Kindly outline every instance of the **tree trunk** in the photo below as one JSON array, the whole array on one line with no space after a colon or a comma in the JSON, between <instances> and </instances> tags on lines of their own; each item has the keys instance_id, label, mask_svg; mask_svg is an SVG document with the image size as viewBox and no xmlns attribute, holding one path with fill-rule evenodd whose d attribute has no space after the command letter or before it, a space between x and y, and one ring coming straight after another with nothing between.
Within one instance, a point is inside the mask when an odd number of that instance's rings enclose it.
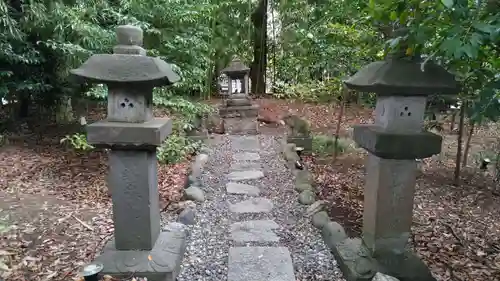
<instances>
[{"instance_id":1,"label":"tree trunk","mask_svg":"<svg viewBox=\"0 0 500 281\"><path fill-rule=\"evenodd\" d=\"M345 100L347 96L348 91L346 87L345 86L342 90L342 98L340 104L340 109L339 114L337 119L337 123L335 132L334 151L333 157L333 161L336 161L337 156L338 152L338 142L340 129L343 115L345 103L346 102Z\"/></svg>"},{"instance_id":2,"label":"tree trunk","mask_svg":"<svg viewBox=\"0 0 500 281\"><path fill-rule=\"evenodd\" d=\"M452 116L450 126L450 132L453 132L455 126L456 120L457 111L453 111L452 114Z\"/></svg>"},{"instance_id":3,"label":"tree trunk","mask_svg":"<svg viewBox=\"0 0 500 281\"><path fill-rule=\"evenodd\" d=\"M252 21L254 28L254 40L253 61L251 67L251 89L252 93L258 95L265 94L266 87L265 86L265 77L267 62L267 10L268 0L259 0L259 4L256 10L252 14Z\"/></svg>"},{"instance_id":4,"label":"tree trunk","mask_svg":"<svg viewBox=\"0 0 500 281\"><path fill-rule=\"evenodd\" d=\"M473 135L475 124L472 122L470 122L469 127L469 131L466 142L465 146L463 159L462 164L463 164L462 167L467 167L468 155L470 147L471 139Z\"/></svg>"},{"instance_id":5,"label":"tree trunk","mask_svg":"<svg viewBox=\"0 0 500 281\"><path fill-rule=\"evenodd\" d=\"M453 184L456 186L460 185L461 160L462 152L462 147L464 123L465 113L465 109L467 106L466 102L464 103L463 103L460 109L460 114L458 131L457 144L457 150L455 167L454 176L454 180Z\"/></svg>"},{"instance_id":6,"label":"tree trunk","mask_svg":"<svg viewBox=\"0 0 500 281\"><path fill-rule=\"evenodd\" d=\"M29 94L21 94L19 98L18 99L18 104L19 102L17 116L22 119L28 117L30 112L29 111L31 104L31 98Z\"/></svg>"}]
</instances>

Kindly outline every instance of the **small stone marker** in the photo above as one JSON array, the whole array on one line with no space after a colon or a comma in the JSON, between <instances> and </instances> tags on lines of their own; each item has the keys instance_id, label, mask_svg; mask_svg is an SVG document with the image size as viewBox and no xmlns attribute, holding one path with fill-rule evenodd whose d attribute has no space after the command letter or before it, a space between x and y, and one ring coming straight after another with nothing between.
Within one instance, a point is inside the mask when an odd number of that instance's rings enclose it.
<instances>
[{"instance_id":1,"label":"small stone marker","mask_svg":"<svg viewBox=\"0 0 500 281\"><path fill-rule=\"evenodd\" d=\"M258 187L251 185L239 183L231 182L230 182L226 184L226 187L227 193L232 194L236 194L255 195L259 195L260 191Z\"/></svg>"},{"instance_id":2,"label":"small stone marker","mask_svg":"<svg viewBox=\"0 0 500 281\"><path fill-rule=\"evenodd\" d=\"M229 249L228 268L228 281L296 281L294 273L293 265L289 250L284 247L235 247Z\"/></svg>"},{"instance_id":3,"label":"small stone marker","mask_svg":"<svg viewBox=\"0 0 500 281\"><path fill-rule=\"evenodd\" d=\"M229 208L230 212L237 213L265 213L269 212L273 209L273 205L272 201L266 198L260 197L256 197L258 198L254 198L242 201L234 204L230 204Z\"/></svg>"},{"instance_id":4,"label":"small stone marker","mask_svg":"<svg viewBox=\"0 0 500 281\"><path fill-rule=\"evenodd\" d=\"M161 59L146 56L146 52L141 46L143 38L143 31L137 27L126 25L115 28L118 44L114 49L114 54L99 54L91 56L80 68L70 71L76 76L88 82L108 84L108 108L107 119L88 125L87 138L89 143L101 148L110 148L108 184L112 194L114 231L114 238L106 245L102 254L96 260L104 265L102 273L120 278L130 277L132 273L146 277L151 281L174 281L185 250L186 231L171 229L161 232L158 188L157 183L157 168L156 147L162 144L171 131L171 120L167 118L154 118L152 112L153 87L173 84L180 79L172 70L170 65Z\"/></svg>"},{"instance_id":5,"label":"small stone marker","mask_svg":"<svg viewBox=\"0 0 500 281\"><path fill-rule=\"evenodd\" d=\"M258 153L244 152L240 153L235 153L233 156L233 160L238 161L256 161L260 160L260 157Z\"/></svg>"},{"instance_id":6,"label":"small stone marker","mask_svg":"<svg viewBox=\"0 0 500 281\"><path fill-rule=\"evenodd\" d=\"M241 243L250 242L279 242L279 237L272 230L280 227L272 220L251 220L253 221L248 221L233 223L230 228L231 240Z\"/></svg>"},{"instance_id":7,"label":"small stone marker","mask_svg":"<svg viewBox=\"0 0 500 281\"><path fill-rule=\"evenodd\" d=\"M254 170L249 170L247 171L237 171L231 172L228 176L228 180L232 181L251 180L262 178L264 175L262 171Z\"/></svg>"}]
</instances>

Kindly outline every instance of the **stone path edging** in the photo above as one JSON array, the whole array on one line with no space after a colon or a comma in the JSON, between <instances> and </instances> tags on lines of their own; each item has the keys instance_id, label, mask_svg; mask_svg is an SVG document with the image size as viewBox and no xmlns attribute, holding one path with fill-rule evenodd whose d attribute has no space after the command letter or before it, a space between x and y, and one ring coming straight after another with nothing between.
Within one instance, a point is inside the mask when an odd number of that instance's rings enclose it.
<instances>
[{"instance_id":1,"label":"stone path edging","mask_svg":"<svg viewBox=\"0 0 500 281\"><path fill-rule=\"evenodd\" d=\"M305 166L300 170L296 169L295 162L301 158L296 152L296 144L292 143L285 143L282 154L286 162L286 166L290 169L295 176L295 191L299 192L299 203L309 206L306 211L306 216L311 218L312 224L321 231L321 235L324 241L336 259L342 258L337 249L342 249L341 243L358 243L360 240L348 238L343 227L337 222L331 220L325 209L325 201L322 200L316 201L316 197L314 185L314 180L311 174ZM372 263L367 260L360 259L351 262L355 264L352 268L356 268L356 276L344 276L349 281L399 281L397 278L378 272L372 267Z\"/></svg>"},{"instance_id":2,"label":"stone path edging","mask_svg":"<svg viewBox=\"0 0 500 281\"><path fill-rule=\"evenodd\" d=\"M206 149L202 149L198 155L195 158L191 166L190 173L186 179L185 187L183 195L185 199L191 200L199 202L203 202L205 199L204 192L202 188L203 183L201 179L205 165L208 163L209 157L209 151Z\"/></svg>"}]
</instances>

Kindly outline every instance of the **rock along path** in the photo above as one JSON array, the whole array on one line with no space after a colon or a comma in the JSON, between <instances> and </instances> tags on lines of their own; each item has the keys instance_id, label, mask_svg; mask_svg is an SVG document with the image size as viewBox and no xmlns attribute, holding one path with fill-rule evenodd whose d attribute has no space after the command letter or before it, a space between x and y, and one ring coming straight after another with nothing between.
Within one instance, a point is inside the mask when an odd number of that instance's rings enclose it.
<instances>
[{"instance_id":1,"label":"rock along path","mask_svg":"<svg viewBox=\"0 0 500 281\"><path fill-rule=\"evenodd\" d=\"M298 204L296 194L293 190L293 176L285 166L280 156L280 141L278 137L262 135L258 136L222 136L215 140L209 162L203 176L203 188L207 199L197 207L197 223L191 227L187 250L178 281L206 280L251 281L268 281L343 280L333 257L323 242L318 232L304 215L306 207Z\"/></svg>"}]
</instances>

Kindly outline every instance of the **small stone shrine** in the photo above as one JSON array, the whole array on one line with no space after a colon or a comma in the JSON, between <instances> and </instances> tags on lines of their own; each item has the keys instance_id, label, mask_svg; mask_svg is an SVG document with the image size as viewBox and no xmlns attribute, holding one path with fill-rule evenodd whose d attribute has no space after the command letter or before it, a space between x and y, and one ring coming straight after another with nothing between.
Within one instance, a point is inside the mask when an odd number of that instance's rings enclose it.
<instances>
[{"instance_id":1,"label":"small stone shrine","mask_svg":"<svg viewBox=\"0 0 500 281\"><path fill-rule=\"evenodd\" d=\"M161 231L158 187L157 182L157 167L156 148L171 134L172 122L167 118L153 118L153 107L152 100L154 87L172 84L180 79L172 70L169 64L158 58L146 56L146 51L141 47L143 39L143 31L137 27L127 25L117 27L116 32L118 44L114 49L114 54L99 54L91 56L80 68L72 70L72 74L89 82L106 84L108 88L108 108L106 120L96 122L88 126L88 142L98 147L110 148L108 187L111 191L113 206L114 238L105 247L102 254L95 261L104 264L102 273L121 278L133 276L147 277L151 281L174 281L179 270L181 261L184 255L186 234L180 230Z\"/></svg>"},{"instance_id":2,"label":"small stone shrine","mask_svg":"<svg viewBox=\"0 0 500 281\"><path fill-rule=\"evenodd\" d=\"M230 134L239 134L244 133L249 134L253 134L257 133L258 125L256 118L258 114L258 106L252 104L249 94L249 78L250 68L242 63L240 59L234 58L228 66L220 71L228 76L228 97L219 108L219 113L221 117L226 118L226 128ZM242 81L241 93L234 92L232 85L234 80Z\"/></svg>"},{"instance_id":3,"label":"small stone shrine","mask_svg":"<svg viewBox=\"0 0 500 281\"><path fill-rule=\"evenodd\" d=\"M430 62L421 67L420 61L403 58L388 58L387 60L371 63L344 82L348 88L364 92L370 92L378 94L375 112L375 124L359 125L354 128L354 141L369 152L366 167L367 174L364 195L364 209L362 238L349 238L335 244L333 252L347 281L370 281L377 271L397 278L401 281L435 281L426 265L412 252L406 248L411 232L413 205L417 168L416 159L426 158L440 153L442 137L423 130L424 115L426 104L426 97L432 94L458 94L459 86L453 75L442 68Z\"/></svg>"}]
</instances>

